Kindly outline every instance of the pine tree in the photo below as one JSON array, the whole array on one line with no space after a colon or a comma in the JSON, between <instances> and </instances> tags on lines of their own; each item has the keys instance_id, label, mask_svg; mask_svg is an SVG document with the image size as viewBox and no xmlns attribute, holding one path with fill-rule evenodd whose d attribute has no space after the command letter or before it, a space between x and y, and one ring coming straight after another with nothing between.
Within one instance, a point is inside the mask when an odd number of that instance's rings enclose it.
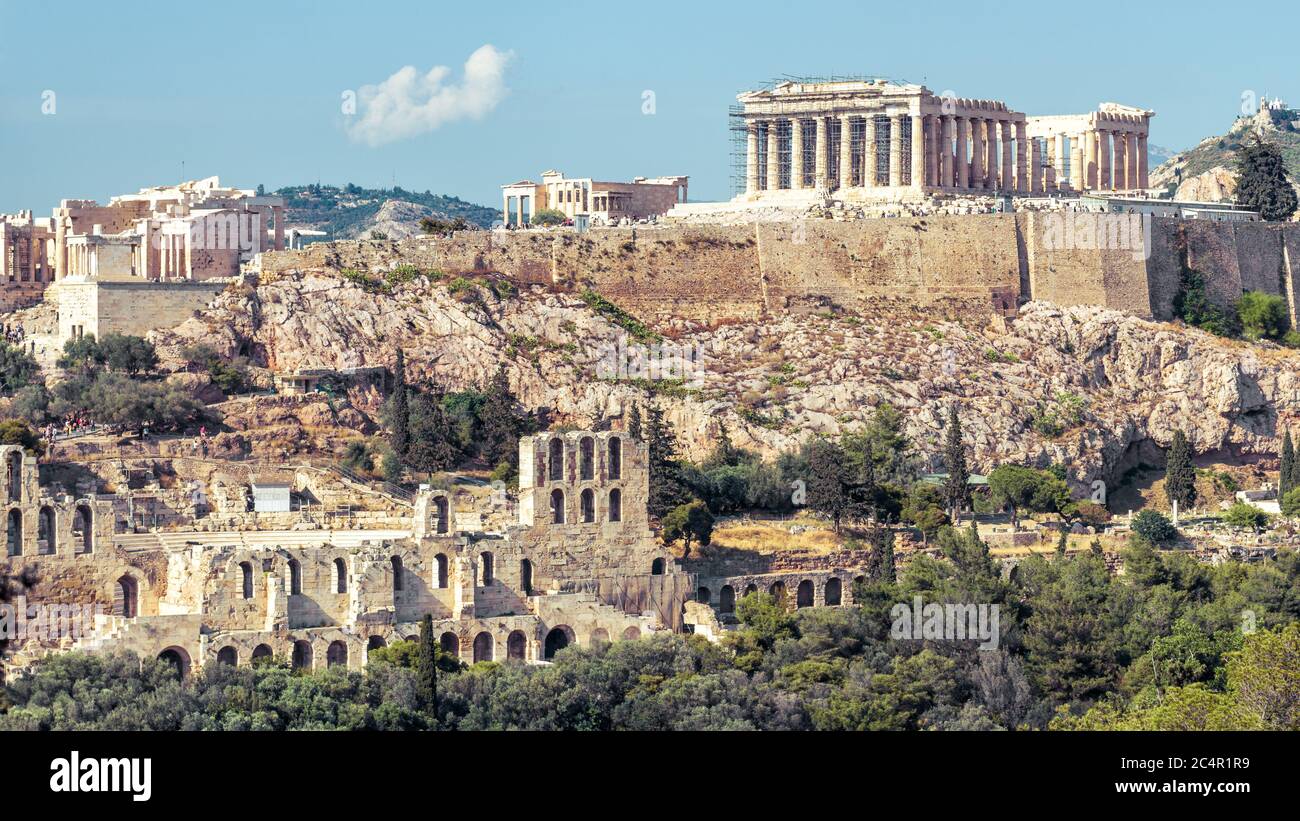
<instances>
[{"instance_id":1,"label":"pine tree","mask_svg":"<svg viewBox=\"0 0 1300 821\"><path fill-rule=\"evenodd\" d=\"M1280 502L1289 490L1296 486L1293 483L1293 475L1296 469L1294 444L1288 429L1282 444L1277 497Z\"/></svg>"},{"instance_id":2,"label":"pine tree","mask_svg":"<svg viewBox=\"0 0 1300 821\"><path fill-rule=\"evenodd\" d=\"M1185 434L1182 430L1176 430L1167 457L1165 487L1166 496L1171 505L1177 501L1180 510L1185 511L1193 507L1197 498L1195 483L1195 471L1191 461L1190 449Z\"/></svg>"},{"instance_id":3,"label":"pine tree","mask_svg":"<svg viewBox=\"0 0 1300 821\"><path fill-rule=\"evenodd\" d=\"M1297 195L1288 178L1285 162L1278 148L1256 136L1252 142L1243 143L1238 152L1237 162L1239 175L1237 190L1237 203L1259 212L1264 219L1270 221L1283 221L1289 219L1297 209Z\"/></svg>"},{"instance_id":4,"label":"pine tree","mask_svg":"<svg viewBox=\"0 0 1300 821\"><path fill-rule=\"evenodd\" d=\"M432 616L425 613L420 625L418 650L416 663L417 683L417 700L422 710L436 718L437 708L436 679L437 650L433 634Z\"/></svg>"},{"instance_id":5,"label":"pine tree","mask_svg":"<svg viewBox=\"0 0 1300 821\"><path fill-rule=\"evenodd\" d=\"M681 479L681 470L677 458L677 447L674 433L657 404L651 403L647 410L644 430L648 453L649 500L648 509L652 516L661 517L674 508L689 500Z\"/></svg>"},{"instance_id":6,"label":"pine tree","mask_svg":"<svg viewBox=\"0 0 1300 821\"><path fill-rule=\"evenodd\" d=\"M881 581L892 584L895 580L894 551L894 535L892 529L885 526L877 529L873 535L873 552L872 565Z\"/></svg>"},{"instance_id":7,"label":"pine tree","mask_svg":"<svg viewBox=\"0 0 1300 821\"><path fill-rule=\"evenodd\" d=\"M630 438L634 440L641 440L643 435L641 410L639 404L633 404L630 410L627 427L627 432Z\"/></svg>"},{"instance_id":8,"label":"pine tree","mask_svg":"<svg viewBox=\"0 0 1300 821\"><path fill-rule=\"evenodd\" d=\"M839 534L842 520L852 507L853 501L850 491L849 468L844 450L835 442L818 439L809 443L808 452L807 503L808 507L831 518L834 531Z\"/></svg>"},{"instance_id":9,"label":"pine tree","mask_svg":"<svg viewBox=\"0 0 1300 821\"><path fill-rule=\"evenodd\" d=\"M479 415L482 440L481 448L483 456L491 467L495 468L503 463L508 464L512 475L518 470L518 441L526 426L526 419L517 409L518 402L510 387L504 362L498 368L487 387L483 404Z\"/></svg>"},{"instance_id":10,"label":"pine tree","mask_svg":"<svg viewBox=\"0 0 1300 821\"><path fill-rule=\"evenodd\" d=\"M444 471L455 468L461 457L457 444L454 430L443 407L441 392L435 389L428 394L417 394L410 403L409 419L410 441L404 462L414 470L428 472Z\"/></svg>"},{"instance_id":11,"label":"pine tree","mask_svg":"<svg viewBox=\"0 0 1300 821\"><path fill-rule=\"evenodd\" d=\"M951 520L955 523L959 518L960 512L969 502L970 497L968 484L969 478L965 455L965 449L960 422L957 413L956 405L952 404L950 408L944 451L945 466L948 474L944 487L944 497L948 507Z\"/></svg>"},{"instance_id":12,"label":"pine tree","mask_svg":"<svg viewBox=\"0 0 1300 821\"><path fill-rule=\"evenodd\" d=\"M403 351L399 348L396 354L396 360L394 368L394 387L389 399L386 410L387 420L391 434L390 441L397 456L404 459L410 446L408 396L408 390L405 371L405 360Z\"/></svg>"}]
</instances>

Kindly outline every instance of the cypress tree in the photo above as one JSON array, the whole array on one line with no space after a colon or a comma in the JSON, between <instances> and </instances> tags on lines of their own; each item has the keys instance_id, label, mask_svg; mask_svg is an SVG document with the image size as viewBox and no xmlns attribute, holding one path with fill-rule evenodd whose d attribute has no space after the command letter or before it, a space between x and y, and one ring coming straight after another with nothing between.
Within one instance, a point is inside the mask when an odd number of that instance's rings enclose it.
<instances>
[{"instance_id":1,"label":"cypress tree","mask_svg":"<svg viewBox=\"0 0 1300 821\"><path fill-rule=\"evenodd\" d=\"M454 431L443 406L441 392L435 388L430 394L417 394L409 405L409 420L410 440L406 456L406 464L414 470L431 472L448 470L456 466L461 455L457 445Z\"/></svg>"},{"instance_id":2,"label":"cypress tree","mask_svg":"<svg viewBox=\"0 0 1300 821\"><path fill-rule=\"evenodd\" d=\"M674 432L656 403L651 403L647 410L644 430L648 453L649 500L648 508L652 516L661 517L674 508L688 501L681 479L680 465L677 460L677 449Z\"/></svg>"},{"instance_id":3,"label":"cypress tree","mask_svg":"<svg viewBox=\"0 0 1300 821\"><path fill-rule=\"evenodd\" d=\"M394 368L394 388L389 400L387 411L388 422L391 433L391 442L393 449L399 458L405 458L410 447L408 393L405 370L405 360L403 351L399 348L396 354L396 360Z\"/></svg>"},{"instance_id":4,"label":"cypress tree","mask_svg":"<svg viewBox=\"0 0 1300 821\"><path fill-rule=\"evenodd\" d=\"M944 487L944 497L948 507L951 520L957 522L960 512L969 501L969 475L965 455L965 450L960 423L955 403L950 408L944 451L944 460L948 475Z\"/></svg>"},{"instance_id":5,"label":"cypress tree","mask_svg":"<svg viewBox=\"0 0 1300 821\"><path fill-rule=\"evenodd\" d=\"M501 363L488 385L480 415L482 434L482 452L489 465L494 468L504 463L509 465L512 474L518 469L518 441L525 428L524 416L517 410L517 400L510 388L505 365Z\"/></svg>"},{"instance_id":6,"label":"cypress tree","mask_svg":"<svg viewBox=\"0 0 1300 821\"><path fill-rule=\"evenodd\" d=\"M416 670L417 676L417 699L421 708L436 719L437 711L436 678L437 649L434 640L431 614L425 614L421 622L420 628Z\"/></svg>"},{"instance_id":7,"label":"cypress tree","mask_svg":"<svg viewBox=\"0 0 1300 821\"><path fill-rule=\"evenodd\" d=\"M1288 429L1282 444L1278 486L1278 497L1279 503L1289 490L1293 489L1293 475L1295 471L1295 453L1293 441Z\"/></svg>"},{"instance_id":8,"label":"cypress tree","mask_svg":"<svg viewBox=\"0 0 1300 821\"><path fill-rule=\"evenodd\" d=\"M1180 511L1189 510L1196 502L1195 472L1191 460L1191 454L1185 434L1182 430L1176 430L1167 457L1165 488L1166 496L1171 505L1177 500Z\"/></svg>"},{"instance_id":9,"label":"cypress tree","mask_svg":"<svg viewBox=\"0 0 1300 821\"><path fill-rule=\"evenodd\" d=\"M1260 213L1265 220L1272 221L1288 220L1297 209L1297 195L1288 178L1285 162L1279 148L1257 137L1251 142L1242 144L1238 152L1237 162L1239 175L1236 202Z\"/></svg>"},{"instance_id":10,"label":"cypress tree","mask_svg":"<svg viewBox=\"0 0 1300 821\"><path fill-rule=\"evenodd\" d=\"M1066 555L1068 547L1068 531L1062 528L1056 549L1056 556L1063 559Z\"/></svg>"},{"instance_id":11,"label":"cypress tree","mask_svg":"<svg viewBox=\"0 0 1300 821\"><path fill-rule=\"evenodd\" d=\"M875 553L877 557L872 563L878 568L878 576L881 581L891 583L895 582L894 551L894 535L892 529L885 527L880 527L875 534Z\"/></svg>"},{"instance_id":12,"label":"cypress tree","mask_svg":"<svg viewBox=\"0 0 1300 821\"><path fill-rule=\"evenodd\" d=\"M846 455L841 447L835 442L816 439L809 443L808 454L807 503L810 508L831 517L834 531L839 534L842 520L850 510L852 501L850 494L849 468Z\"/></svg>"},{"instance_id":13,"label":"cypress tree","mask_svg":"<svg viewBox=\"0 0 1300 821\"><path fill-rule=\"evenodd\" d=\"M630 438L637 440L641 440L643 435L642 422L642 417L639 404L633 404L630 410L627 428L627 432Z\"/></svg>"}]
</instances>

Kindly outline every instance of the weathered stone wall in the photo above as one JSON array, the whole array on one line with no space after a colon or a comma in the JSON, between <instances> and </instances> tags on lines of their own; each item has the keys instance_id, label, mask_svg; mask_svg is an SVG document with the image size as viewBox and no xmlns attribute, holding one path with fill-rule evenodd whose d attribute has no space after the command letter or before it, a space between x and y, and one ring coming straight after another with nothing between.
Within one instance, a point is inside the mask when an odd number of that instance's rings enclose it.
<instances>
[{"instance_id":1,"label":"weathered stone wall","mask_svg":"<svg viewBox=\"0 0 1300 821\"><path fill-rule=\"evenodd\" d=\"M60 339L72 338L74 326L83 334L94 334L99 337L111 332L142 335L153 329L172 327L182 322L203 307L231 283L224 281L159 283L155 282L83 281L60 280L49 287L47 293L59 306L58 323Z\"/></svg>"}]
</instances>

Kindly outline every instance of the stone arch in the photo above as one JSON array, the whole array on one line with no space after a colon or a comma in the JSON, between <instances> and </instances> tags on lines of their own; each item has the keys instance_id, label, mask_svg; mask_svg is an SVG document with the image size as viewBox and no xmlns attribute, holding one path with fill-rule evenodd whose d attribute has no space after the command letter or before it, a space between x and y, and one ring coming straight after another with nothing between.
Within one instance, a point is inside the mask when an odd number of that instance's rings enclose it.
<instances>
[{"instance_id":1,"label":"stone arch","mask_svg":"<svg viewBox=\"0 0 1300 821\"><path fill-rule=\"evenodd\" d=\"M22 556L22 514L20 508L11 508L7 515L6 523L7 555L12 556Z\"/></svg>"},{"instance_id":2,"label":"stone arch","mask_svg":"<svg viewBox=\"0 0 1300 821\"><path fill-rule=\"evenodd\" d=\"M302 593L302 574L300 561L291 557L288 561L288 565L290 576L290 595L297 595Z\"/></svg>"},{"instance_id":3,"label":"stone arch","mask_svg":"<svg viewBox=\"0 0 1300 821\"><path fill-rule=\"evenodd\" d=\"M455 657L459 658L459 637L454 632L448 631L442 634L439 641L441 649L446 653Z\"/></svg>"},{"instance_id":4,"label":"stone arch","mask_svg":"<svg viewBox=\"0 0 1300 821\"><path fill-rule=\"evenodd\" d=\"M591 488L586 488L581 491L580 498L580 518L583 523L594 523L596 519L595 507L594 492Z\"/></svg>"},{"instance_id":5,"label":"stone arch","mask_svg":"<svg viewBox=\"0 0 1300 821\"><path fill-rule=\"evenodd\" d=\"M8 482L8 500L12 502L22 502L22 467L23 455L20 448L9 452L6 456L6 471Z\"/></svg>"},{"instance_id":6,"label":"stone arch","mask_svg":"<svg viewBox=\"0 0 1300 821\"><path fill-rule=\"evenodd\" d=\"M92 553L94 546L93 521L93 514L89 505L82 503L75 506L72 524L72 535L74 542L74 551L81 553Z\"/></svg>"},{"instance_id":7,"label":"stone arch","mask_svg":"<svg viewBox=\"0 0 1300 821\"><path fill-rule=\"evenodd\" d=\"M622 635L624 640L635 640L641 638L641 632L639 628L635 626L630 626L624 630Z\"/></svg>"},{"instance_id":8,"label":"stone arch","mask_svg":"<svg viewBox=\"0 0 1300 821\"><path fill-rule=\"evenodd\" d=\"M842 584L839 578L833 577L827 580L824 589L824 601L827 606L834 606L842 604Z\"/></svg>"},{"instance_id":9,"label":"stone arch","mask_svg":"<svg viewBox=\"0 0 1300 821\"><path fill-rule=\"evenodd\" d=\"M334 640L327 646L327 667L332 667L341 666L346 667L348 662L348 649L346 643L341 640Z\"/></svg>"},{"instance_id":10,"label":"stone arch","mask_svg":"<svg viewBox=\"0 0 1300 821\"><path fill-rule=\"evenodd\" d=\"M579 478L583 481L589 481L594 479L594 439L589 436L585 436L580 440L579 447Z\"/></svg>"},{"instance_id":11,"label":"stone arch","mask_svg":"<svg viewBox=\"0 0 1300 821\"><path fill-rule=\"evenodd\" d=\"M232 666L236 666L238 662L238 653L235 647L231 645L226 645L218 651L216 658L217 664Z\"/></svg>"},{"instance_id":12,"label":"stone arch","mask_svg":"<svg viewBox=\"0 0 1300 821\"><path fill-rule=\"evenodd\" d=\"M479 586L484 587L492 586L494 579L494 556L490 551L485 551L480 554L479 569Z\"/></svg>"},{"instance_id":13,"label":"stone arch","mask_svg":"<svg viewBox=\"0 0 1300 821\"><path fill-rule=\"evenodd\" d=\"M523 631L517 630L513 630L509 635L507 639L507 658L514 660L525 660L527 651L527 638Z\"/></svg>"},{"instance_id":14,"label":"stone arch","mask_svg":"<svg viewBox=\"0 0 1300 821\"><path fill-rule=\"evenodd\" d=\"M592 631L590 638L590 646L595 647L610 643L610 637L607 629L598 627Z\"/></svg>"},{"instance_id":15,"label":"stone arch","mask_svg":"<svg viewBox=\"0 0 1300 821\"><path fill-rule=\"evenodd\" d=\"M722 613L734 613L735 597L734 588L728 584L722 587L719 592L719 611Z\"/></svg>"},{"instance_id":16,"label":"stone arch","mask_svg":"<svg viewBox=\"0 0 1300 821\"><path fill-rule=\"evenodd\" d=\"M696 597L698 602L702 604L709 604L711 600L711 590L706 586L702 585L698 587Z\"/></svg>"},{"instance_id":17,"label":"stone arch","mask_svg":"<svg viewBox=\"0 0 1300 821\"><path fill-rule=\"evenodd\" d=\"M564 454L563 441L558 437L553 437L550 441L548 447L548 452L549 480L554 481L562 480L564 475L563 466L563 452Z\"/></svg>"},{"instance_id":18,"label":"stone arch","mask_svg":"<svg viewBox=\"0 0 1300 821\"><path fill-rule=\"evenodd\" d=\"M394 555L390 559L393 577L393 581L392 585L394 594L399 593L403 590L404 578L403 580L404 570L402 560L400 556Z\"/></svg>"},{"instance_id":19,"label":"stone arch","mask_svg":"<svg viewBox=\"0 0 1300 821\"><path fill-rule=\"evenodd\" d=\"M770 585L769 590L770 595L771 595L779 601L783 600L785 596L785 584L779 580Z\"/></svg>"},{"instance_id":20,"label":"stone arch","mask_svg":"<svg viewBox=\"0 0 1300 821\"><path fill-rule=\"evenodd\" d=\"M381 635L370 635L367 640L367 653L374 650L384 648L388 645L385 640Z\"/></svg>"},{"instance_id":21,"label":"stone arch","mask_svg":"<svg viewBox=\"0 0 1300 821\"><path fill-rule=\"evenodd\" d=\"M438 496L433 499L432 513L434 521L432 529L435 534L445 534L449 532L449 504L446 496Z\"/></svg>"},{"instance_id":22,"label":"stone arch","mask_svg":"<svg viewBox=\"0 0 1300 821\"><path fill-rule=\"evenodd\" d=\"M57 551L57 519L53 506L46 505L41 508L38 515L38 527L37 542L38 554L47 555L54 555Z\"/></svg>"},{"instance_id":23,"label":"stone arch","mask_svg":"<svg viewBox=\"0 0 1300 821\"><path fill-rule=\"evenodd\" d=\"M262 664L269 663L273 660L273 651L269 645L263 643L257 645L253 650L250 657L250 664L253 666L258 666Z\"/></svg>"},{"instance_id":24,"label":"stone arch","mask_svg":"<svg viewBox=\"0 0 1300 821\"><path fill-rule=\"evenodd\" d=\"M799 584L796 591L796 607L800 608L811 607L814 603L814 583L809 579L804 579Z\"/></svg>"},{"instance_id":25,"label":"stone arch","mask_svg":"<svg viewBox=\"0 0 1300 821\"><path fill-rule=\"evenodd\" d=\"M189 673L191 665L190 657L187 651L182 647L173 645L160 652L157 658L172 665L176 672L178 678L184 679Z\"/></svg>"},{"instance_id":26,"label":"stone arch","mask_svg":"<svg viewBox=\"0 0 1300 821\"><path fill-rule=\"evenodd\" d=\"M865 575L859 575L854 577L854 583L859 585L865 584L866 580Z\"/></svg>"},{"instance_id":27,"label":"stone arch","mask_svg":"<svg viewBox=\"0 0 1300 821\"><path fill-rule=\"evenodd\" d=\"M520 560L520 590L526 596L532 595L533 589L533 566L531 560L527 559Z\"/></svg>"},{"instance_id":28,"label":"stone arch","mask_svg":"<svg viewBox=\"0 0 1300 821\"><path fill-rule=\"evenodd\" d=\"M617 488L610 490L608 497L607 521L611 522L621 522L621 490Z\"/></svg>"},{"instance_id":29,"label":"stone arch","mask_svg":"<svg viewBox=\"0 0 1300 821\"><path fill-rule=\"evenodd\" d=\"M139 615L139 585L137 579L129 573L124 573L116 581L114 585L113 608L113 614L127 618L134 618Z\"/></svg>"},{"instance_id":30,"label":"stone arch","mask_svg":"<svg viewBox=\"0 0 1300 821\"><path fill-rule=\"evenodd\" d=\"M611 480L617 480L621 479L621 466L622 456L621 439L615 435L609 438L607 445L608 453L607 466L608 478Z\"/></svg>"},{"instance_id":31,"label":"stone arch","mask_svg":"<svg viewBox=\"0 0 1300 821\"><path fill-rule=\"evenodd\" d=\"M742 597L758 592L758 588L756 583L750 582L745 588Z\"/></svg>"},{"instance_id":32,"label":"stone arch","mask_svg":"<svg viewBox=\"0 0 1300 821\"><path fill-rule=\"evenodd\" d=\"M440 553L435 556L435 565L436 569L435 578L435 587L439 589L445 589L448 585L448 557L444 554Z\"/></svg>"},{"instance_id":33,"label":"stone arch","mask_svg":"<svg viewBox=\"0 0 1300 821\"><path fill-rule=\"evenodd\" d=\"M309 670L312 668L313 656L313 649L310 643L304 639L299 639L293 642L291 656L291 667L296 670L302 669Z\"/></svg>"},{"instance_id":34,"label":"stone arch","mask_svg":"<svg viewBox=\"0 0 1300 821\"><path fill-rule=\"evenodd\" d=\"M565 521L565 503L563 490L559 488L554 488L551 493L551 511L553 524L563 524Z\"/></svg>"},{"instance_id":35,"label":"stone arch","mask_svg":"<svg viewBox=\"0 0 1300 821\"><path fill-rule=\"evenodd\" d=\"M546 635L544 643L544 659L551 659L562 650L575 642L575 637L571 628L567 625L558 625L550 630Z\"/></svg>"},{"instance_id":36,"label":"stone arch","mask_svg":"<svg viewBox=\"0 0 1300 821\"><path fill-rule=\"evenodd\" d=\"M247 599L252 599L254 594L253 579L253 570L252 565L249 561L239 562L239 567L241 575L241 590L242 598Z\"/></svg>"},{"instance_id":37,"label":"stone arch","mask_svg":"<svg viewBox=\"0 0 1300 821\"><path fill-rule=\"evenodd\" d=\"M348 584L346 564L342 558L336 558L333 562L335 588L337 594L344 594L348 592Z\"/></svg>"},{"instance_id":38,"label":"stone arch","mask_svg":"<svg viewBox=\"0 0 1300 821\"><path fill-rule=\"evenodd\" d=\"M486 661L492 661L494 658L494 652L493 639L490 633L486 631L481 631L475 636L472 647L473 656L472 657L474 663Z\"/></svg>"},{"instance_id":39,"label":"stone arch","mask_svg":"<svg viewBox=\"0 0 1300 821\"><path fill-rule=\"evenodd\" d=\"M665 569L665 560L661 557L657 557L652 561L651 572L652 575L664 575Z\"/></svg>"}]
</instances>

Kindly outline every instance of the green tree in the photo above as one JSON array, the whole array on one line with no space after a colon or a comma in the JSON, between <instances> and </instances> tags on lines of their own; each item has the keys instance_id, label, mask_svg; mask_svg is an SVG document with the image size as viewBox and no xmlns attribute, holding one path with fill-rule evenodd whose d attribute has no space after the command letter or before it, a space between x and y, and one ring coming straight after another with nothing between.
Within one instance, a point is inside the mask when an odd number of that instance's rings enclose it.
<instances>
[{"instance_id":1,"label":"green tree","mask_svg":"<svg viewBox=\"0 0 1300 821\"><path fill-rule=\"evenodd\" d=\"M1293 487L1281 498L1280 505L1281 513L1288 517L1295 517L1300 516L1300 487Z\"/></svg>"},{"instance_id":2,"label":"green tree","mask_svg":"<svg viewBox=\"0 0 1300 821\"><path fill-rule=\"evenodd\" d=\"M1279 631L1260 631L1246 637L1241 651L1229 657L1227 672L1230 689L1241 706L1255 716L1268 730L1300 730L1300 659L1300 622L1293 622Z\"/></svg>"},{"instance_id":3,"label":"green tree","mask_svg":"<svg viewBox=\"0 0 1300 821\"><path fill-rule=\"evenodd\" d=\"M677 444L671 425L666 421L662 409L653 401L647 408L644 430L648 454L649 499L648 508L651 515L661 517L674 508L688 501L688 495L682 481L681 466L677 459Z\"/></svg>"},{"instance_id":4,"label":"green tree","mask_svg":"<svg viewBox=\"0 0 1300 821\"><path fill-rule=\"evenodd\" d=\"M994 469L988 478L991 500L996 507L1009 509L1015 527L1019 528L1019 516L1022 511L1040 512L1062 512L1070 503L1068 487L1061 479L1051 473L1016 465L1004 464Z\"/></svg>"},{"instance_id":5,"label":"green tree","mask_svg":"<svg viewBox=\"0 0 1300 821\"><path fill-rule=\"evenodd\" d=\"M104 335L98 342L98 358L112 370L132 376L153 372L159 364L155 346L140 336L128 335L113 332Z\"/></svg>"},{"instance_id":6,"label":"green tree","mask_svg":"<svg viewBox=\"0 0 1300 821\"><path fill-rule=\"evenodd\" d=\"M870 563L877 579L883 582L892 584L895 580L894 549L894 533L888 526L882 526L876 528L872 533L872 550Z\"/></svg>"},{"instance_id":7,"label":"green tree","mask_svg":"<svg viewBox=\"0 0 1300 821\"><path fill-rule=\"evenodd\" d=\"M1289 429L1285 433L1281 449L1278 486L1278 500L1283 500L1293 487L1292 478L1296 462L1294 444Z\"/></svg>"},{"instance_id":8,"label":"green tree","mask_svg":"<svg viewBox=\"0 0 1300 821\"><path fill-rule=\"evenodd\" d=\"M626 430L631 439L640 441L643 435L642 424L642 416L639 404L632 404L629 412L629 416Z\"/></svg>"},{"instance_id":9,"label":"green tree","mask_svg":"<svg viewBox=\"0 0 1300 821\"><path fill-rule=\"evenodd\" d=\"M437 713L437 649L433 633L432 616L426 613L420 623L418 659L416 667L417 677L417 698L421 709L436 719Z\"/></svg>"},{"instance_id":10,"label":"green tree","mask_svg":"<svg viewBox=\"0 0 1300 821\"><path fill-rule=\"evenodd\" d=\"M1068 548L1068 530L1064 528L1060 532L1056 550L1056 556L1062 559L1066 557Z\"/></svg>"},{"instance_id":11,"label":"green tree","mask_svg":"<svg viewBox=\"0 0 1300 821\"><path fill-rule=\"evenodd\" d=\"M1177 531L1167 517L1157 511L1142 510L1133 517L1130 527L1133 533L1151 545L1163 545L1173 540L1177 535Z\"/></svg>"},{"instance_id":12,"label":"green tree","mask_svg":"<svg viewBox=\"0 0 1300 821\"><path fill-rule=\"evenodd\" d=\"M531 217L530 224L540 226L554 226L563 224L567 218L563 212L553 209L547 209L543 208L536 211Z\"/></svg>"},{"instance_id":13,"label":"green tree","mask_svg":"<svg viewBox=\"0 0 1300 821\"><path fill-rule=\"evenodd\" d=\"M23 349L0 342L0 394L10 395L29 385L33 384L38 380L39 367L34 358Z\"/></svg>"},{"instance_id":14,"label":"green tree","mask_svg":"<svg viewBox=\"0 0 1300 821\"><path fill-rule=\"evenodd\" d=\"M416 393L409 402L409 420L408 427L410 439L404 461L406 465L416 471L433 472L450 470L457 465L460 455L456 443L456 437L442 404L442 398L434 388L432 393Z\"/></svg>"},{"instance_id":15,"label":"green tree","mask_svg":"<svg viewBox=\"0 0 1300 821\"><path fill-rule=\"evenodd\" d=\"M398 348L393 372L394 386L387 404L386 413L388 426L390 431L390 441L398 458L404 458L410 446L408 396L408 390L405 369L405 357L402 349Z\"/></svg>"},{"instance_id":16,"label":"green tree","mask_svg":"<svg viewBox=\"0 0 1300 821\"><path fill-rule=\"evenodd\" d=\"M970 502L969 478L961 427L955 403L950 408L944 451L944 458L947 475L944 487L944 496L952 521L957 523L961 510Z\"/></svg>"},{"instance_id":17,"label":"green tree","mask_svg":"<svg viewBox=\"0 0 1300 821\"><path fill-rule=\"evenodd\" d=\"M511 476L518 471L519 438L528 428L526 418L519 408L517 399L510 387L506 369L503 362L498 367L487 387L480 415L482 452L489 465L496 467L508 463Z\"/></svg>"},{"instance_id":18,"label":"green tree","mask_svg":"<svg viewBox=\"0 0 1300 821\"><path fill-rule=\"evenodd\" d=\"M715 519L705 503L699 500L695 500L686 504L678 506L663 517L661 537L665 544L671 544L681 540L684 547L684 556L690 556L692 541L704 546L710 543Z\"/></svg>"},{"instance_id":19,"label":"green tree","mask_svg":"<svg viewBox=\"0 0 1300 821\"><path fill-rule=\"evenodd\" d=\"M942 508L943 496L940 490L931 485L918 482L914 485L905 502L901 512L902 520L915 526L922 534L923 543L928 545L930 538L937 533L940 528L949 522L949 514Z\"/></svg>"},{"instance_id":20,"label":"green tree","mask_svg":"<svg viewBox=\"0 0 1300 821\"><path fill-rule=\"evenodd\" d=\"M1284 160L1280 151L1276 146L1257 137L1251 141L1244 142L1238 150L1237 157L1238 183L1237 188L1237 203L1258 212L1266 221L1286 221L1297 211L1297 196L1288 176Z\"/></svg>"},{"instance_id":21,"label":"green tree","mask_svg":"<svg viewBox=\"0 0 1300 821\"><path fill-rule=\"evenodd\" d=\"M1192 463L1190 450L1186 436L1182 430L1175 430L1167 456L1165 484L1166 497L1172 506L1176 501L1180 510L1188 510L1193 507L1197 499L1197 493L1195 483L1195 470Z\"/></svg>"},{"instance_id":22,"label":"green tree","mask_svg":"<svg viewBox=\"0 0 1300 821\"><path fill-rule=\"evenodd\" d=\"M808 507L829 517L836 533L840 533L841 523L851 506L850 489L850 469L845 452L837 443L823 439L815 439L808 443L808 473L806 483L806 500Z\"/></svg>"},{"instance_id":23,"label":"green tree","mask_svg":"<svg viewBox=\"0 0 1300 821\"><path fill-rule=\"evenodd\" d=\"M1269 517L1263 510L1244 502L1235 502L1223 515L1223 521L1230 526L1253 530L1258 530L1268 525Z\"/></svg>"},{"instance_id":24,"label":"green tree","mask_svg":"<svg viewBox=\"0 0 1300 821\"><path fill-rule=\"evenodd\" d=\"M1277 341L1282 339L1290 327L1287 305L1282 297L1269 294L1259 291L1248 291L1238 300L1237 311L1244 337L1251 341L1268 340Z\"/></svg>"}]
</instances>

